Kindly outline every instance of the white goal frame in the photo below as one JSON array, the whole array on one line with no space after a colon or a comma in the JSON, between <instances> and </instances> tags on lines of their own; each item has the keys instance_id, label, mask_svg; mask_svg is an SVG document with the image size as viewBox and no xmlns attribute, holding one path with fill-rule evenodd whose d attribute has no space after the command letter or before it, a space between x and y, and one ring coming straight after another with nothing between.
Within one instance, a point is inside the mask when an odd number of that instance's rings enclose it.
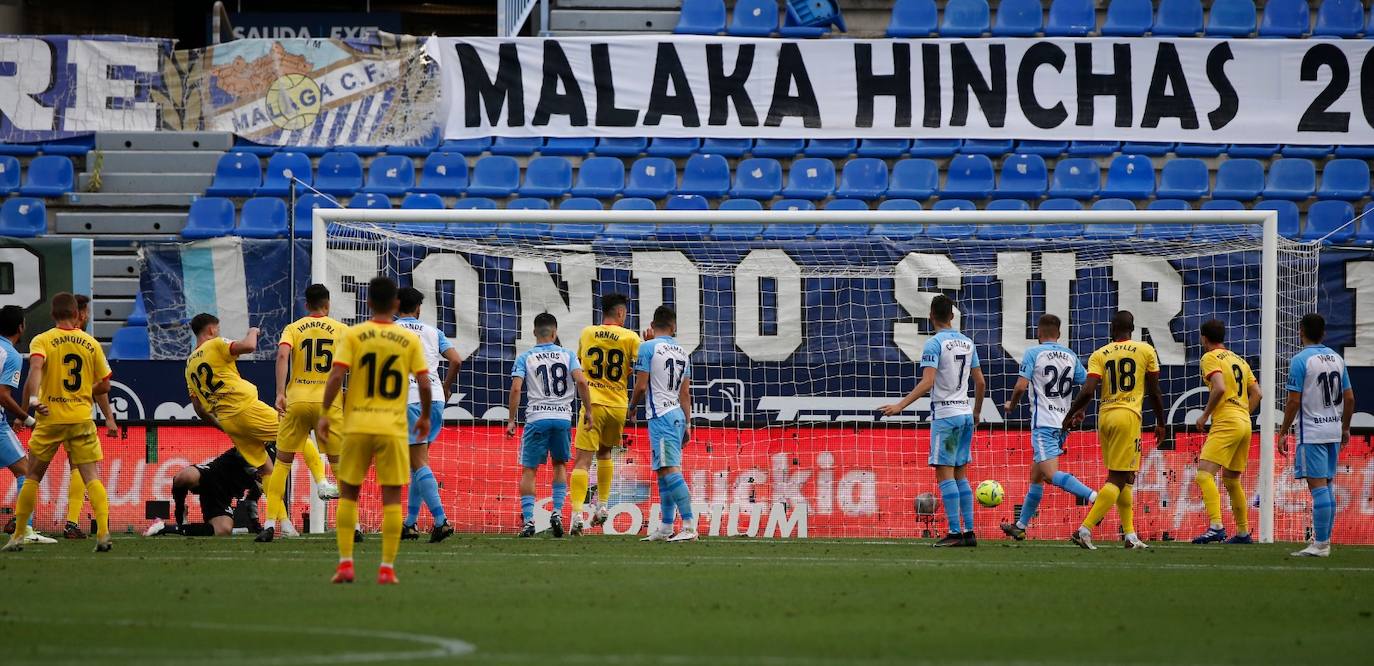
<instances>
[{"instance_id":1,"label":"white goal frame","mask_svg":"<svg viewBox=\"0 0 1374 666\"><path fill-rule=\"evenodd\" d=\"M1035 225L1047 224L1124 225L1157 224L1195 226L1204 221L1211 224L1259 226L1261 231L1261 355L1260 382L1263 393L1258 416L1260 427L1260 467L1258 475L1260 499L1259 542L1273 543L1275 526L1275 488L1274 484L1277 375L1278 270L1278 215L1276 211L884 211L724 211L614 210L600 211L572 210L448 209L434 210L317 208L312 211L311 278L314 283L327 282L327 228L331 222L434 224L438 225L465 222L495 224L528 223L571 223L594 224L617 223L671 224L675 223L748 224L792 223L803 224L972 224ZM312 492L312 532L317 520L322 529L324 511Z\"/></svg>"}]
</instances>

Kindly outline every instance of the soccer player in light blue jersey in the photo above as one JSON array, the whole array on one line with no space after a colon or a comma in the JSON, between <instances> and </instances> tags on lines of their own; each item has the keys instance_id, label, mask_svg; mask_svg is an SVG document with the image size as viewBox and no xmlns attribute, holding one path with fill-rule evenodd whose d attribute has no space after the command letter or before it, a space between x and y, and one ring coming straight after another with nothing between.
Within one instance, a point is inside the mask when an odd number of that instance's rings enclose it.
<instances>
[{"instance_id":1,"label":"soccer player in light blue jersey","mask_svg":"<svg viewBox=\"0 0 1374 666\"><path fill-rule=\"evenodd\" d=\"M35 424L35 419L18 401L13 392L20 387L19 383L23 360L15 345L23 335L25 323L23 309L16 305L8 305L0 309L0 466L8 469L17 478L16 496L24 484L27 467L26 452L10 426L10 419L4 412L17 416L19 422L30 428ZM12 526L22 533L24 542L53 544L57 542L34 531L31 517L24 526Z\"/></svg>"},{"instance_id":2,"label":"soccer player in light blue jersey","mask_svg":"<svg viewBox=\"0 0 1374 666\"><path fill-rule=\"evenodd\" d=\"M929 317L936 331L924 347L920 364L922 376L916 387L898 403L880 406L879 411L888 416L897 415L929 392L932 415L929 463L934 469L949 524L949 533L933 545L940 547L975 547L977 543L974 531L973 493L966 476L966 467L970 460L973 432L977 425L986 386L974 342L953 328L954 302L942 293L932 300ZM971 401L968 397L970 378L973 384L974 396Z\"/></svg>"},{"instance_id":3,"label":"soccer player in light blue jersey","mask_svg":"<svg viewBox=\"0 0 1374 666\"><path fill-rule=\"evenodd\" d=\"M1010 415L1027 392L1031 397L1031 439L1033 458L1029 485L1018 519L1013 523L1002 523L1001 528L1005 534L1017 540L1024 540L1028 526L1036 514L1044 492L1043 485L1046 481L1087 502L1095 501L1096 493L1071 474L1058 469L1058 459L1064 452L1064 445L1067 434L1063 427L1064 419L1074 395L1074 388L1083 384L1086 378L1086 370L1077 356L1068 348L1058 342L1061 335L1061 319L1054 314L1043 314L1039 320L1037 332L1039 344L1026 350L1019 369L1019 378L1008 401L1004 406L1004 413Z\"/></svg>"},{"instance_id":4,"label":"soccer player in light blue jersey","mask_svg":"<svg viewBox=\"0 0 1374 666\"><path fill-rule=\"evenodd\" d=\"M426 435L416 435L415 428L421 409L419 392L414 377L410 379L409 397L407 414L411 439L409 450L412 474L409 487L407 515L402 532L402 539L418 539L419 533L416 526L422 502L428 508L434 523L429 543L439 543L455 532L448 521L439 496L437 481L429 465L429 449L442 430L444 409L463 359L444 333L436 328L419 320L420 309L423 302L423 294L410 286L398 291L399 305L397 325L415 333L421 341L423 356L432 376L438 378L441 360L448 363L442 382L431 382L430 429Z\"/></svg>"},{"instance_id":5,"label":"soccer player in light blue jersey","mask_svg":"<svg viewBox=\"0 0 1374 666\"><path fill-rule=\"evenodd\" d=\"M697 540L690 490L682 474L682 449L690 439L690 354L673 339L677 326L675 311L667 306L659 306L654 313L651 329L654 337L640 345L634 368L636 372L635 388L630 403L630 409L634 410L641 399L647 397L646 409L651 450L651 464L657 475L661 510L661 526L652 529L642 541L684 542ZM682 529L674 535L675 513L682 517Z\"/></svg>"},{"instance_id":6,"label":"soccer player in light blue jersey","mask_svg":"<svg viewBox=\"0 0 1374 666\"><path fill-rule=\"evenodd\" d=\"M590 405L589 386L575 353L556 344L558 323L553 314L541 313L533 320L536 346L519 355L514 364L508 404L507 438L514 438L522 388L528 393L520 455L522 474L519 486L522 523L521 538L534 537L535 475L538 467L551 458L553 466L551 532L556 539L564 535L562 512L567 492L567 463L571 456L571 432L574 394L585 405ZM590 412L584 409L584 426Z\"/></svg>"},{"instance_id":7,"label":"soccer player in light blue jersey","mask_svg":"<svg viewBox=\"0 0 1374 666\"><path fill-rule=\"evenodd\" d=\"M1287 436L1296 422L1297 436L1294 464L1295 478L1306 479L1312 498L1313 543L1291 555L1303 557L1328 557L1336 509L1335 498L1332 486L1340 447L1349 441L1351 421L1354 409L1354 396L1345 361L1330 348L1322 344L1326 325L1320 314L1312 313L1302 317L1300 336L1304 348L1292 359L1286 387L1289 392L1281 428L1277 432L1277 448L1285 457L1288 452Z\"/></svg>"}]
</instances>

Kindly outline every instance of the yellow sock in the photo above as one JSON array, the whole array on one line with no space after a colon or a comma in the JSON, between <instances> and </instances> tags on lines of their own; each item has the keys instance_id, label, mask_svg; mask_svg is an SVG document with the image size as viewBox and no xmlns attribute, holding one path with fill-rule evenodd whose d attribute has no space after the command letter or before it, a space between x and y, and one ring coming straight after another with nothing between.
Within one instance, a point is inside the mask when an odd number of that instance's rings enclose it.
<instances>
[{"instance_id":1,"label":"yellow sock","mask_svg":"<svg viewBox=\"0 0 1374 666\"><path fill-rule=\"evenodd\" d=\"M1236 534L1249 534L1248 513L1248 501L1241 482L1239 478L1233 478L1223 477L1223 483L1227 490L1236 526Z\"/></svg>"},{"instance_id":2,"label":"yellow sock","mask_svg":"<svg viewBox=\"0 0 1374 666\"><path fill-rule=\"evenodd\" d=\"M1136 532L1133 518L1133 485L1127 484L1120 489L1117 500L1116 505L1121 524L1121 528L1125 534L1133 534Z\"/></svg>"},{"instance_id":3,"label":"yellow sock","mask_svg":"<svg viewBox=\"0 0 1374 666\"><path fill-rule=\"evenodd\" d=\"M1211 527L1220 527L1222 523L1219 492L1213 475L1198 469L1195 478L1196 482L1201 492L1203 500L1209 519Z\"/></svg>"},{"instance_id":4,"label":"yellow sock","mask_svg":"<svg viewBox=\"0 0 1374 666\"><path fill-rule=\"evenodd\" d=\"M291 463L277 461L269 477L266 489L267 501L267 519L273 521L285 521L288 517L288 512L285 505L284 498L285 487L290 476L292 467Z\"/></svg>"},{"instance_id":5,"label":"yellow sock","mask_svg":"<svg viewBox=\"0 0 1374 666\"><path fill-rule=\"evenodd\" d=\"M349 560L353 559L354 543L354 534L358 519L358 509L356 500L340 498L337 503L336 516L336 541L339 554L341 560Z\"/></svg>"},{"instance_id":6,"label":"yellow sock","mask_svg":"<svg viewBox=\"0 0 1374 666\"><path fill-rule=\"evenodd\" d=\"M1109 509L1116 504L1120 489L1115 484L1106 483L1099 489L1097 498L1082 525L1090 530L1102 521Z\"/></svg>"},{"instance_id":7,"label":"yellow sock","mask_svg":"<svg viewBox=\"0 0 1374 666\"><path fill-rule=\"evenodd\" d=\"M400 504L391 504L383 506L382 534L382 548L381 565L386 566L394 565L398 551L402 527L402 510Z\"/></svg>"},{"instance_id":8,"label":"yellow sock","mask_svg":"<svg viewBox=\"0 0 1374 666\"><path fill-rule=\"evenodd\" d=\"M78 469L71 469L68 492L66 522L75 524L79 522L81 512L85 498L85 484Z\"/></svg>"},{"instance_id":9,"label":"yellow sock","mask_svg":"<svg viewBox=\"0 0 1374 666\"><path fill-rule=\"evenodd\" d=\"M25 533L25 528L35 509L37 499L39 482L30 478L24 484L16 500L15 510L16 530L12 536L12 540L23 540Z\"/></svg>"},{"instance_id":10,"label":"yellow sock","mask_svg":"<svg viewBox=\"0 0 1374 666\"><path fill-rule=\"evenodd\" d=\"M314 481L318 484L326 481L324 464L317 447L315 443L312 439L307 438L303 449L301 453Z\"/></svg>"},{"instance_id":11,"label":"yellow sock","mask_svg":"<svg viewBox=\"0 0 1374 666\"><path fill-rule=\"evenodd\" d=\"M573 514L579 514L582 512L588 486L588 474L587 470L581 469L574 469L570 475L569 492L569 497Z\"/></svg>"},{"instance_id":12,"label":"yellow sock","mask_svg":"<svg viewBox=\"0 0 1374 666\"><path fill-rule=\"evenodd\" d=\"M85 487L97 524L96 538L104 538L109 536L109 502L105 487L100 480L96 479L88 482Z\"/></svg>"},{"instance_id":13,"label":"yellow sock","mask_svg":"<svg viewBox=\"0 0 1374 666\"><path fill-rule=\"evenodd\" d=\"M604 505L608 502L612 486L614 465L612 459L608 458L604 459L598 459L597 471L598 485L598 489L597 493L599 502Z\"/></svg>"}]
</instances>

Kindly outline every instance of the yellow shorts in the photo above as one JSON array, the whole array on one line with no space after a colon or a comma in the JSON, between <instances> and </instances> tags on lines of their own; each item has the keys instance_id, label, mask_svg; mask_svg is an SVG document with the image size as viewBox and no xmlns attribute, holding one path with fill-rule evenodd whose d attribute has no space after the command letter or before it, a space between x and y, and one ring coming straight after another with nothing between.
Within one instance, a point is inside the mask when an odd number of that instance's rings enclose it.
<instances>
[{"instance_id":1,"label":"yellow shorts","mask_svg":"<svg viewBox=\"0 0 1374 666\"><path fill-rule=\"evenodd\" d=\"M28 443L29 451L36 459L46 463L51 461L59 446L65 445L71 466L99 462L104 458L95 423L91 421L69 424L58 424L39 421L35 427Z\"/></svg>"},{"instance_id":2,"label":"yellow shorts","mask_svg":"<svg viewBox=\"0 0 1374 666\"><path fill-rule=\"evenodd\" d=\"M234 415L219 419L220 427L231 439L236 450L253 466L260 467L268 461L266 444L278 440L279 415L276 410L259 401L254 401L248 408Z\"/></svg>"},{"instance_id":3,"label":"yellow shorts","mask_svg":"<svg viewBox=\"0 0 1374 666\"><path fill-rule=\"evenodd\" d=\"M620 445L627 412L625 407L615 407L592 404L591 409L591 427L583 426L583 417L579 413L574 445L578 450L595 451Z\"/></svg>"},{"instance_id":4,"label":"yellow shorts","mask_svg":"<svg viewBox=\"0 0 1374 666\"><path fill-rule=\"evenodd\" d=\"M1244 472L1247 464L1252 434L1251 424L1247 421L1224 421L1220 423L1213 422L1201 451L1200 459L1217 464L1228 470L1236 472Z\"/></svg>"},{"instance_id":5,"label":"yellow shorts","mask_svg":"<svg viewBox=\"0 0 1374 666\"><path fill-rule=\"evenodd\" d=\"M404 435L385 435L365 433L352 433L341 436L342 451L339 465L335 468L338 480L353 486L361 486L366 477L368 469L375 461L377 483L382 486L402 486L408 484L411 477L408 436Z\"/></svg>"},{"instance_id":6,"label":"yellow shorts","mask_svg":"<svg viewBox=\"0 0 1374 666\"><path fill-rule=\"evenodd\" d=\"M316 429L322 409L322 403L301 402L288 404L285 416L281 419L277 441L278 451L299 452L304 448L306 437ZM339 437L321 438L316 436L316 445L319 450L329 456L336 456L341 452L337 444ZM331 430L336 433L342 432L343 420L343 411L341 401L337 399L330 408Z\"/></svg>"},{"instance_id":7,"label":"yellow shorts","mask_svg":"<svg viewBox=\"0 0 1374 666\"><path fill-rule=\"evenodd\" d=\"M1098 436L1105 467L1110 471L1123 471L1134 472L1139 470L1141 455L1141 417L1127 409L1110 409L1099 414L1098 427Z\"/></svg>"}]
</instances>

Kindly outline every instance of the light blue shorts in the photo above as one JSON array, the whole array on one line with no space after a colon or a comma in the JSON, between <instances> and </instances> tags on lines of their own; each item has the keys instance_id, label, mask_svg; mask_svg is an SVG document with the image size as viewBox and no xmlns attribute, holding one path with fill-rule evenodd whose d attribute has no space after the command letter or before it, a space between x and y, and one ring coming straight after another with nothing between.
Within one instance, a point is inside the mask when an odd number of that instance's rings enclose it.
<instances>
[{"instance_id":1,"label":"light blue shorts","mask_svg":"<svg viewBox=\"0 0 1374 666\"><path fill-rule=\"evenodd\" d=\"M522 433L520 463L522 467L534 469L538 467L551 458L554 463L565 463L570 459L571 441L571 421L559 418L536 421L525 425Z\"/></svg>"},{"instance_id":2,"label":"light blue shorts","mask_svg":"<svg viewBox=\"0 0 1374 666\"><path fill-rule=\"evenodd\" d=\"M950 466L957 467L966 465L970 462L973 431L973 415L961 415L934 420L931 425L931 440L928 464L932 466Z\"/></svg>"},{"instance_id":3,"label":"light blue shorts","mask_svg":"<svg viewBox=\"0 0 1374 666\"><path fill-rule=\"evenodd\" d=\"M8 467L23 459L26 454L14 432L6 425L0 425L0 468Z\"/></svg>"},{"instance_id":4,"label":"light blue shorts","mask_svg":"<svg viewBox=\"0 0 1374 666\"><path fill-rule=\"evenodd\" d=\"M427 437L422 441L416 441L414 433L415 425L419 418L421 407L419 403L409 403L407 411L408 429L407 427L408 437L412 446L431 443L437 439L443 425L443 413L445 405L442 401L431 401L430 416L430 430Z\"/></svg>"},{"instance_id":5,"label":"light blue shorts","mask_svg":"<svg viewBox=\"0 0 1374 666\"><path fill-rule=\"evenodd\" d=\"M1296 448L1294 460L1294 475L1295 479L1314 478L1333 479L1336 472L1339 448L1339 443L1299 443Z\"/></svg>"},{"instance_id":6,"label":"light blue shorts","mask_svg":"<svg viewBox=\"0 0 1374 666\"><path fill-rule=\"evenodd\" d=\"M1031 440L1033 451L1033 462L1038 463L1057 458L1063 454L1063 447L1066 437L1066 433L1062 428L1036 427L1031 431Z\"/></svg>"},{"instance_id":7,"label":"light blue shorts","mask_svg":"<svg viewBox=\"0 0 1374 666\"><path fill-rule=\"evenodd\" d=\"M680 467L685 429L685 421L683 412L679 409L659 417L648 420L648 429L651 447L651 468L655 470L667 467Z\"/></svg>"}]
</instances>

